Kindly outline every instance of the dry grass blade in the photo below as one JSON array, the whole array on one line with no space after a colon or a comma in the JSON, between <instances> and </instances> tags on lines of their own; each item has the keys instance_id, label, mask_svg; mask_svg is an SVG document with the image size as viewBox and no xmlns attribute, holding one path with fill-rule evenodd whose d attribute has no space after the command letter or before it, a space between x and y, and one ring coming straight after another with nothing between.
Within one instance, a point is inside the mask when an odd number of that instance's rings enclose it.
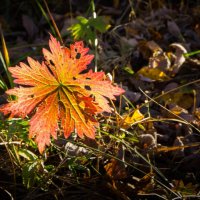
<instances>
[{"instance_id":1,"label":"dry grass blade","mask_svg":"<svg viewBox=\"0 0 200 200\"><path fill-rule=\"evenodd\" d=\"M53 24L54 28L61 43L64 44L59 30L52 15L50 11L47 3L46 0L43 0L44 3L46 7L48 13Z\"/></svg>"},{"instance_id":2,"label":"dry grass blade","mask_svg":"<svg viewBox=\"0 0 200 200\"><path fill-rule=\"evenodd\" d=\"M4 37L3 32L0 24L0 29L1 39L3 51L3 53L7 68L9 65L10 67L10 61L8 51Z\"/></svg>"},{"instance_id":3,"label":"dry grass blade","mask_svg":"<svg viewBox=\"0 0 200 200\"><path fill-rule=\"evenodd\" d=\"M181 150L187 148L195 147L200 145L200 143L195 143L190 145L178 146L168 147L164 146L156 149L157 154L158 153L161 152L165 152L174 151Z\"/></svg>"}]
</instances>

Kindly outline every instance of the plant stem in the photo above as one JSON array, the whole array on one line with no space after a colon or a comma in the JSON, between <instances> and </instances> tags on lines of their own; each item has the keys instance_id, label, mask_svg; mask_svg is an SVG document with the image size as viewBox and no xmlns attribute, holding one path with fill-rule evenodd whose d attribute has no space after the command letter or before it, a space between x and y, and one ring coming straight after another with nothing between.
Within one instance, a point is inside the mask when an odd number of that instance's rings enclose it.
<instances>
[{"instance_id":1,"label":"plant stem","mask_svg":"<svg viewBox=\"0 0 200 200\"><path fill-rule=\"evenodd\" d=\"M97 72L97 63L98 49L98 40L97 35L95 30L95 38L94 42L95 52L95 70L94 68L95 72ZM96 19L97 15L95 9L95 7L94 0L91 0L91 4L93 16L94 19Z\"/></svg>"}]
</instances>

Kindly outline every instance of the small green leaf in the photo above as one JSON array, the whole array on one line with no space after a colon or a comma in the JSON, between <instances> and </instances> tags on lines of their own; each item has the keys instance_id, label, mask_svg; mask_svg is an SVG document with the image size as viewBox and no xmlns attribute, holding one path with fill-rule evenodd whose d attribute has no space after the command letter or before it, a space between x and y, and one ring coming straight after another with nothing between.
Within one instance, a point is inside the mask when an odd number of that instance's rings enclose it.
<instances>
[{"instance_id":1,"label":"small green leaf","mask_svg":"<svg viewBox=\"0 0 200 200\"><path fill-rule=\"evenodd\" d=\"M128 73L132 75L134 74L134 72L131 67L131 66L128 65L123 68L127 73Z\"/></svg>"},{"instance_id":2,"label":"small green leaf","mask_svg":"<svg viewBox=\"0 0 200 200\"><path fill-rule=\"evenodd\" d=\"M32 163L27 163L23 166L22 171L22 175L23 183L27 188L31 188L34 185L38 178L37 174L35 173L37 169L38 162L36 161Z\"/></svg>"},{"instance_id":3,"label":"small green leaf","mask_svg":"<svg viewBox=\"0 0 200 200\"><path fill-rule=\"evenodd\" d=\"M33 161L39 158L38 157L37 155L36 155L32 152L26 149L19 149L18 154L19 152L19 155L23 157L29 161Z\"/></svg>"},{"instance_id":4,"label":"small green leaf","mask_svg":"<svg viewBox=\"0 0 200 200\"><path fill-rule=\"evenodd\" d=\"M77 19L81 24L86 24L84 25L88 24L88 19L84 18L86 17L78 16Z\"/></svg>"},{"instance_id":5,"label":"small green leaf","mask_svg":"<svg viewBox=\"0 0 200 200\"><path fill-rule=\"evenodd\" d=\"M93 27L97 30L102 33L105 33L107 31L108 27L105 21L104 22L104 18L102 16L98 16L100 17L94 18L89 19L89 20L88 24Z\"/></svg>"},{"instance_id":6,"label":"small green leaf","mask_svg":"<svg viewBox=\"0 0 200 200\"><path fill-rule=\"evenodd\" d=\"M96 31L103 33L107 31L107 30L110 26L106 21L103 16L98 16L100 17L87 19L85 17L79 16L77 17L78 23L74 24L70 27L67 29L70 30L72 32L72 36L73 36L75 40L82 39L83 39L94 44L94 42L96 35Z\"/></svg>"}]
</instances>

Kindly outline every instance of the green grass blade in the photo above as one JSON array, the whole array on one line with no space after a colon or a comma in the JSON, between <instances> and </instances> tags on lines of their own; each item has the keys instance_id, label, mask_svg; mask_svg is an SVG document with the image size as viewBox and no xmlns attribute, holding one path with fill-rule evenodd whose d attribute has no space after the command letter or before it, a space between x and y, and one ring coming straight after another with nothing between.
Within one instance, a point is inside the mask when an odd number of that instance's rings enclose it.
<instances>
[{"instance_id":1,"label":"green grass blade","mask_svg":"<svg viewBox=\"0 0 200 200\"><path fill-rule=\"evenodd\" d=\"M187 58L194 55L199 54L200 54L200 50L196 50L198 51L188 52L190 53L186 53L183 55Z\"/></svg>"},{"instance_id":2,"label":"green grass blade","mask_svg":"<svg viewBox=\"0 0 200 200\"><path fill-rule=\"evenodd\" d=\"M0 88L1 88L5 91L8 89L6 85L2 79L0 79Z\"/></svg>"},{"instance_id":3,"label":"green grass blade","mask_svg":"<svg viewBox=\"0 0 200 200\"><path fill-rule=\"evenodd\" d=\"M8 68L4 60L2 53L0 51L0 59L3 65L3 67L5 71L11 87L12 89L14 86L13 80L9 71L8 72ZM8 88L7 85L6 87Z\"/></svg>"}]
</instances>

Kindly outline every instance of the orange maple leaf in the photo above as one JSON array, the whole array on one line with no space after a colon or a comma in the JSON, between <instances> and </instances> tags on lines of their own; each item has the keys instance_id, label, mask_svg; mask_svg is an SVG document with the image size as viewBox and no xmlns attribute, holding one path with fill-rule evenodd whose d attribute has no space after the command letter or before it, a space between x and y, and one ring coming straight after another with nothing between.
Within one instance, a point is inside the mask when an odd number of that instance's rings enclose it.
<instances>
[{"instance_id":1,"label":"orange maple leaf","mask_svg":"<svg viewBox=\"0 0 200 200\"><path fill-rule=\"evenodd\" d=\"M85 136L95 139L95 131L99 124L95 117L97 113L108 112L112 112L107 99L115 99L114 95L120 95L125 91L119 87L115 86L108 80L106 80L104 72L93 72L91 69L89 72L83 73L94 56L87 54L89 50L88 48L84 48L83 42L76 42L68 48L66 47L62 47L58 41L52 36L51 37L49 43L50 51L43 48L44 60L41 64L37 61L29 57L27 59L28 65L21 62L18 66L8 68L14 79L15 77L14 83L18 84L19 86L7 91L7 94L16 96L16 100L2 106L0 109L4 114L10 114L11 117L18 116L22 117L31 116L30 122L29 135L30 139L34 137L41 154L44 150L46 145L49 145L51 136L55 139L57 138L57 130L62 129L66 138L74 131L82 138Z\"/></svg>"}]
</instances>

